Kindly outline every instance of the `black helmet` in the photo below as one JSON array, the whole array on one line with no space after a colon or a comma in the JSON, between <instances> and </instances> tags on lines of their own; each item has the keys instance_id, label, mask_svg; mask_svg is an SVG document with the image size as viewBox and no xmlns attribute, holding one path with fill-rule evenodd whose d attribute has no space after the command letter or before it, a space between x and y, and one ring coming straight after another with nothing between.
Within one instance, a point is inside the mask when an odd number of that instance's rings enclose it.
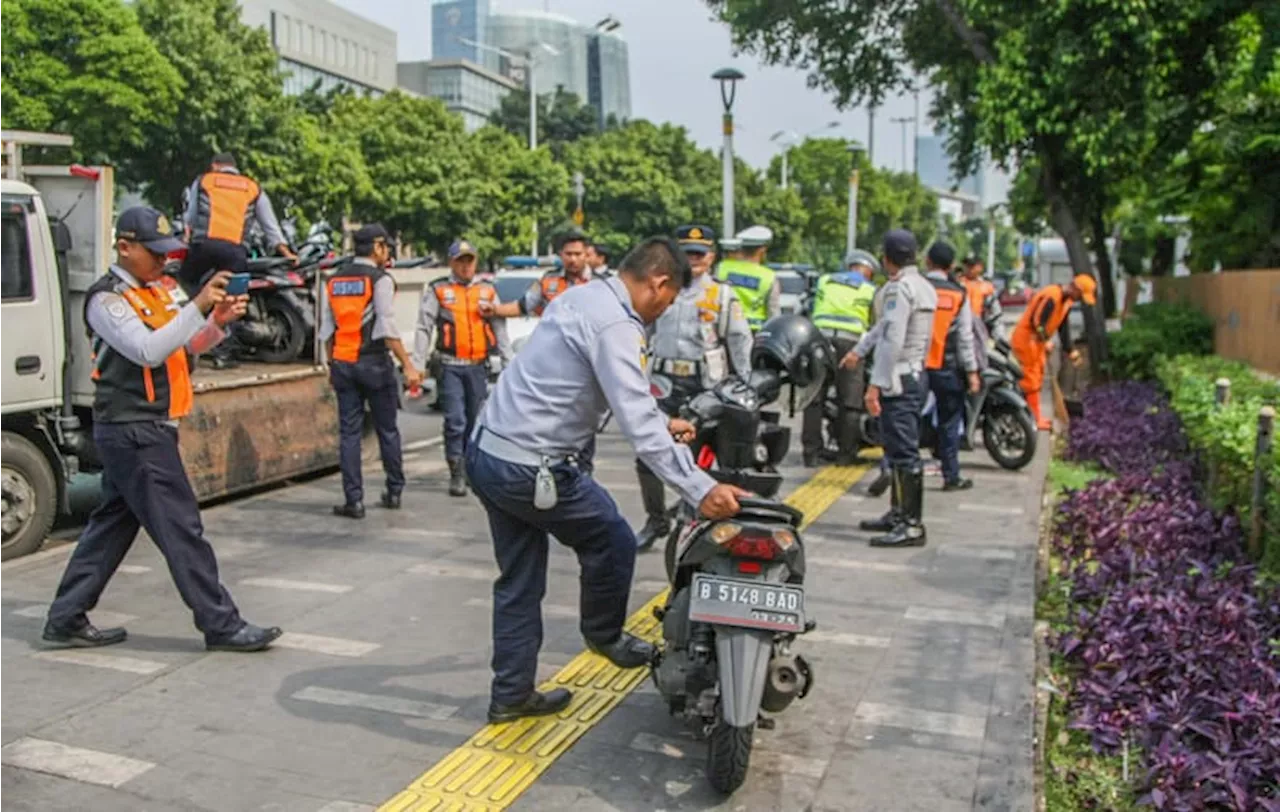
<instances>
[{"instance_id":1,"label":"black helmet","mask_svg":"<svg viewBox=\"0 0 1280 812\"><path fill-rule=\"evenodd\" d=\"M826 337L805 317L798 315L781 315L765 323L755 337L751 355L752 369L773 369L784 375L792 386L792 411L802 409L824 391L829 376L834 375L835 365L834 350Z\"/></svg>"}]
</instances>

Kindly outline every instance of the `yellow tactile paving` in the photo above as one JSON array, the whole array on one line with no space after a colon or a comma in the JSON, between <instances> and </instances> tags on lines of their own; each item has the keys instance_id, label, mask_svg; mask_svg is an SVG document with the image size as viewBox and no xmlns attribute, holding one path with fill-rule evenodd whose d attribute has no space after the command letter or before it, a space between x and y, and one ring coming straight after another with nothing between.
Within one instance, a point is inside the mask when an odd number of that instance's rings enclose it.
<instances>
[{"instance_id":1,"label":"yellow tactile paving","mask_svg":"<svg viewBox=\"0 0 1280 812\"><path fill-rule=\"evenodd\" d=\"M597 654L584 650L541 687L541 691L563 686L575 692L571 704L557 716L526 719L483 727L466 742L381 806L379 812L494 812L505 809L582 736L602 719L648 676L648 668L621 670ZM804 526L817 518L847 491L871 466L865 465L824 467L784 500L805 513ZM631 615L625 627L632 633L656 644L662 631L652 609L665 603L667 593L665 589Z\"/></svg>"}]
</instances>

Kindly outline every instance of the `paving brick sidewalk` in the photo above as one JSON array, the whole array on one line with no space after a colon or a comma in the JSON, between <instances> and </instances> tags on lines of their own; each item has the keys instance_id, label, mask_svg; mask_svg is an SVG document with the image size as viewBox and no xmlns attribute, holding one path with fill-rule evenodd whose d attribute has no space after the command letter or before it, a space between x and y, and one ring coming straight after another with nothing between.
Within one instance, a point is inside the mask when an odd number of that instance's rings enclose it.
<instances>
[{"instance_id":1,"label":"paving brick sidewalk","mask_svg":"<svg viewBox=\"0 0 1280 812\"><path fill-rule=\"evenodd\" d=\"M6 809L360 811L387 800L482 726L488 681L489 589L495 567L482 513L473 500L449 500L437 448L409 462L411 497L400 514L377 510L359 527L326 515L339 487L330 477L213 509L205 514L228 584L250 618L287 627L290 645L262 656L206 655L153 547L141 538L94 616L105 625L127 614L130 641L107 651L48 655L31 645L63 562L59 556L3 570L3 790ZM703 745L671 717L647 682L555 764L513 807L519 810L892 810L1031 809L1032 588L1036 521L1045 456L1014 475L970 454L977 489L965 494L940 494L933 479L926 500L931 544L915 551L871 550L855 521L882 508L854 489L810 528L810 606L821 626L797 647L816 664L814 693L779 717L776 731L761 732L747 785L727 801L712 794L702 777ZM570 552L555 550L547 599L543 671L548 675L582 649L576 615L577 568ZM641 518L631 457L618 435L602 437L599 473L629 517ZM649 553L638 562L633 608L662 588L661 556ZM808 474L794 465L784 472L793 487Z\"/></svg>"}]
</instances>

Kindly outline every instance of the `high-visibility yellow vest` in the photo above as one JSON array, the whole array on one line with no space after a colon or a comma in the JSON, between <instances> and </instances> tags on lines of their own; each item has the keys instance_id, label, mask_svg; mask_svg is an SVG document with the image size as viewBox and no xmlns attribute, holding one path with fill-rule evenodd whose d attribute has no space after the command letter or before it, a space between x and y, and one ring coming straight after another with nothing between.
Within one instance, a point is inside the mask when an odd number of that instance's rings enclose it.
<instances>
[{"instance_id":1,"label":"high-visibility yellow vest","mask_svg":"<svg viewBox=\"0 0 1280 812\"><path fill-rule=\"evenodd\" d=\"M820 279L815 298L812 316L813 323L821 329L836 329L858 334L864 333L870 325L872 303L876 290L875 286L855 271L844 271L825 275Z\"/></svg>"},{"instance_id":2,"label":"high-visibility yellow vest","mask_svg":"<svg viewBox=\"0 0 1280 812\"><path fill-rule=\"evenodd\" d=\"M765 266L740 259L725 259L720 263L716 279L732 286L741 303L746 318L753 331L759 329L768 317L767 309L769 296L775 281L775 271Z\"/></svg>"}]
</instances>

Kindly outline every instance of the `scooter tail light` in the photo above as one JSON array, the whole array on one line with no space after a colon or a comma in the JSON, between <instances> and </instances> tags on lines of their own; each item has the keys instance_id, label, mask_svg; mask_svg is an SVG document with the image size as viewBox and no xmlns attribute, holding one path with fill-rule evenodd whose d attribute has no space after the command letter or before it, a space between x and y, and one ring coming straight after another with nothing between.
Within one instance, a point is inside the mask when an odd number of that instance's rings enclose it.
<instances>
[{"instance_id":1,"label":"scooter tail light","mask_svg":"<svg viewBox=\"0 0 1280 812\"><path fill-rule=\"evenodd\" d=\"M737 537L742 532L742 527L736 523L726 522L717 525L713 527L709 534L712 541L718 545L723 545Z\"/></svg>"},{"instance_id":2,"label":"scooter tail light","mask_svg":"<svg viewBox=\"0 0 1280 812\"><path fill-rule=\"evenodd\" d=\"M732 557L760 560L773 560L780 551L772 536L758 536L740 535L728 542L726 549Z\"/></svg>"},{"instance_id":3,"label":"scooter tail light","mask_svg":"<svg viewBox=\"0 0 1280 812\"><path fill-rule=\"evenodd\" d=\"M249 289L258 289L272 287L272 283L270 281L263 279L252 279L248 285Z\"/></svg>"},{"instance_id":4,"label":"scooter tail light","mask_svg":"<svg viewBox=\"0 0 1280 812\"><path fill-rule=\"evenodd\" d=\"M796 536L791 530L785 529L773 530L772 536L773 540L777 545L779 549L785 552L791 549L796 544Z\"/></svg>"},{"instance_id":5,"label":"scooter tail light","mask_svg":"<svg viewBox=\"0 0 1280 812\"><path fill-rule=\"evenodd\" d=\"M304 285L305 281L301 274L292 271L286 272L286 277L291 282L298 285Z\"/></svg>"},{"instance_id":6,"label":"scooter tail light","mask_svg":"<svg viewBox=\"0 0 1280 812\"><path fill-rule=\"evenodd\" d=\"M749 560L741 560L737 562L738 572L744 574L760 574L762 571L762 565L759 561Z\"/></svg>"}]
</instances>

